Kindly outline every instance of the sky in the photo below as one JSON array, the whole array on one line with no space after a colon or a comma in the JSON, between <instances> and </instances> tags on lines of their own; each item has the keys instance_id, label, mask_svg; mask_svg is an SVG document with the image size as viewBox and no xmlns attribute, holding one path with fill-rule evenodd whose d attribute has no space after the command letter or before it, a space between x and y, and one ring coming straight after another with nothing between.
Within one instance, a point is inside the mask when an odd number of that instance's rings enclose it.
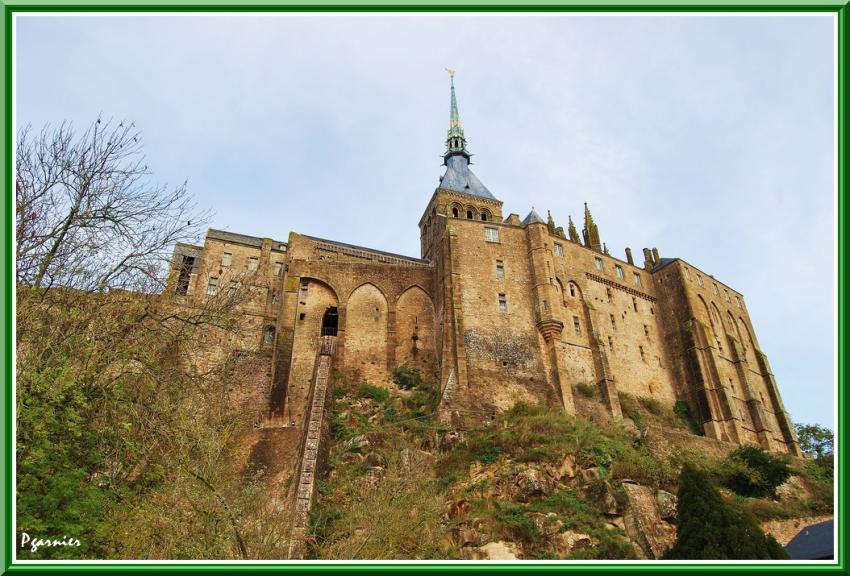
<instances>
[{"instance_id":1,"label":"sky","mask_svg":"<svg viewBox=\"0 0 850 576\"><path fill-rule=\"evenodd\" d=\"M550 210L559 226L571 215L579 228L586 201L612 255L622 258L628 245L640 260L642 247L657 247L662 257L680 257L743 294L763 352L767 353L792 421L833 426L836 311L834 21L831 15L459 15L247 15L17 16L15 34L16 126L72 121L81 130L99 116L134 121L141 130L148 163L157 181L177 185L185 180L201 207L212 210L211 227L285 241L292 231L419 257L418 221L439 180L449 111L449 80L445 68L455 69L458 104L477 176L503 204L503 214Z\"/></svg>"}]
</instances>

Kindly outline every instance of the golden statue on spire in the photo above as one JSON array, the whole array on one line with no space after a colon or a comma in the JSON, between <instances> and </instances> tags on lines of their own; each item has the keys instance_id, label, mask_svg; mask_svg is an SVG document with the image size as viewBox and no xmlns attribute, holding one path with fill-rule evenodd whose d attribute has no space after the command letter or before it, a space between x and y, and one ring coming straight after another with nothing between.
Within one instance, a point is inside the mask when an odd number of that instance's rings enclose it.
<instances>
[{"instance_id":1,"label":"golden statue on spire","mask_svg":"<svg viewBox=\"0 0 850 576\"><path fill-rule=\"evenodd\" d=\"M445 69L449 74L452 79L455 74L455 70L449 68L445 68Z\"/></svg>"}]
</instances>

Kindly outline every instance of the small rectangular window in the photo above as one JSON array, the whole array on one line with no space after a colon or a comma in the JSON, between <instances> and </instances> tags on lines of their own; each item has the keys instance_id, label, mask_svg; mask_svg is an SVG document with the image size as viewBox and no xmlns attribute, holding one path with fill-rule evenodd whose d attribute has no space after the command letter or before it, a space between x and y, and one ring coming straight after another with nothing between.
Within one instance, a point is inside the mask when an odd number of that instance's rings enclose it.
<instances>
[{"instance_id":1,"label":"small rectangular window","mask_svg":"<svg viewBox=\"0 0 850 576\"><path fill-rule=\"evenodd\" d=\"M639 350L641 359L644 363L646 361L645 354L645 352L643 346L639 346Z\"/></svg>"},{"instance_id":2,"label":"small rectangular window","mask_svg":"<svg viewBox=\"0 0 850 576\"><path fill-rule=\"evenodd\" d=\"M595 265L597 269L601 271L604 269L603 261L600 257L595 257Z\"/></svg>"},{"instance_id":3,"label":"small rectangular window","mask_svg":"<svg viewBox=\"0 0 850 576\"><path fill-rule=\"evenodd\" d=\"M222 255L221 262L221 267L226 268L226 267L230 267L232 264L232 253L226 252L225 251Z\"/></svg>"},{"instance_id":4,"label":"small rectangular window","mask_svg":"<svg viewBox=\"0 0 850 576\"><path fill-rule=\"evenodd\" d=\"M741 301L739 297L735 296L736 306L740 308L741 306Z\"/></svg>"},{"instance_id":5,"label":"small rectangular window","mask_svg":"<svg viewBox=\"0 0 850 576\"><path fill-rule=\"evenodd\" d=\"M484 230L485 237L485 241L493 243L499 243L499 229L490 227L485 227Z\"/></svg>"},{"instance_id":6,"label":"small rectangular window","mask_svg":"<svg viewBox=\"0 0 850 576\"><path fill-rule=\"evenodd\" d=\"M611 326L612 324L612 329L616 330L616 322L615 317L612 313L610 316Z\"/></svg>"},{"instance_id":7,"label":"small rectangular window","mask_svg":"<svg viewBox=\"0 0 850 576\"><path fill-rule=\"evenodd\" d=\"M697 281L700 287L704 287L704 284L702 276L698 274L697 277Z\"/></svg>"},{"instance_id":8,"label":"small rectangular window","mask_svg":"<svg viewBox=\"0 0 850 576\"><path fill-rule=\"evenodd\" d=\"M208 295L213 295L217 294L218 290L218 278L209 278L207 292Z\"/></svg>"},{"instance_id":9,"label":"small rectangular window","mask_svg":"<svg viewBox=\"0 0 850 576\"><path fill-rule=\"evenodd\" d=\"M649 338L649 329L647 325L645 323L643 326L645 337Z\"/></svg>"},{"instance_id":10,"label":"small rectangular window","mask_svg":"<svg viewBox=\"0 0 850 576\"><path fill-rule=\"evenodd\" d=\"M712 285L714 294L719 296L719 292L718 288L716 284L714 284Z\"/></svg>"},{"instance_id":11,"label":"small rectangular window","mask_svg":"<svg viewBox=\"0 0 850 576\"><path fill-rule=\"evenodd\" d=\"M578 316L573 316L573 322L576 335L577 334L581 334L581 326L580 321Z\"/></svg>"},{"instance_id":12,"label":"small rectangular window","mask_svg":"<svg viewBox=\"0 0 850 576\"><path fill-rule=\"evenodd\" d=\"M176 290L177 294L186 295L188 291L191 277L194 267L196 261L195 257L186 256L182 256L182 261L179 270L178 280Z\"/></svg>"},{"instance_id":13,"label":"small rectangular window","mask_svg":"<svg viewBox=\"0 0 850 576\"><path fill-rule=\"evenodd\" d=\"M283 268L283 263L281 262L275 262L274 265L274 275L276 276L280 276L282 272Z\"/></svg>"},{"instance_id":14,"label":"small rectangular window","mask_svg":"<svg viewBox=\"0 0 850 576\"><path fill-rule=\"evenodd\" d=\"M612 353L614 351L614 347L613 338L610 336L608 336L608 341L609 349Z\"/></svg>"},{"instance_id":15,"label":"small rectangular window","mask_svg":"<svg viewBox=\"0 0 850 576\"><path fill-rule=\"evenodd\" d=\"M633 297L632 299L633 303L633 308L635 312L638 312L638 306L636 298Z\"/></svg>"},{"instance_id":16,"label":"small rectangular window","mask_svg":"<svg viewBox=\"0 0 850 576\"><path fill-rule=\"evenodd\" d=\"M505 271L504 262L501 260L496 260L496 277L499 278L504 278L505 276Z\"/></svg>"},{"instance_id":17,"label":"small rectangular window","mask_svg":"<svg viewBox=\"0 0 850 576\"><path fill-rule=\"evenodd\" d=\"M690 275L689 268L685 267L684 268L684 275L687 280L690 281Z\"/></svg>"},{"instance_id":18,"label":"small rectangular window","mask_svg":"<svg viewBox=\"0 0 850 576\"><path fill-rule=\"evenodd\" d=\"M228 292L230 296L234 296L237 293L239 285L238 281L234 280L230 280L232 281L229 281Z\"/></svg>"},{"instance_id":19,"label":"small rectangular window","mask_svg":"<svg viewBox=\"0 0 850 576\"><path fill-rule=\"evenodd\" d=\"M620 265L615 265L615 269L617 278L622 279L624 278L624 274L623 269Z\"/></svg>"},{"instance_id":20,"label":"small rectangular window","mask_svg":"<svg viewBox=\"0 0 850 576\"><path fill-rule=\"evenodd\" d=\"M637 286L641 286L642 282L641 277L639 273L633 273L634 284Z\"/></svg>"},{"instance_id":21,"label":"small rectangular window","mask_svg":"<svg viewBox=\"0 0 850 576\"><path fill-rule=\"evenodd\" d=\"M724 289L724 298L726 301L730 301L730 295L728 291L729 290Z\"/></svg>"},{"instance_id":22,"label":"small rectangular window","mask_svg":"<svg viewBox=\"0 0 850 576\"><path fill-rule=\"evenodd\" d=\"M247 262L247 267L248 271L255 271L258 269L259 259L258 257L249 257L248 261Z\"/></svg>"},{"instance_id":23,"label":"small rectangular window","mask_svg":"<svg viewBox=\"0 0 850 576\"><path fill-rule=\"evenodd\" d=\"M554 243L554 251L557 256L562 257L564 256L563 247L562 245L558 243Z\"/></svg>"},{"instance_id":24,"label":"small rectangular window","mask_svg":"<svg viewBox=\"0 0 850 576\"><path fill-rule=\"evenodd\" d=\"M500 293L499 295L498 293L498 300L499 308L501 312L507 312L507 305L506 296L504 293Z\"/></svg>"}]
</instances>

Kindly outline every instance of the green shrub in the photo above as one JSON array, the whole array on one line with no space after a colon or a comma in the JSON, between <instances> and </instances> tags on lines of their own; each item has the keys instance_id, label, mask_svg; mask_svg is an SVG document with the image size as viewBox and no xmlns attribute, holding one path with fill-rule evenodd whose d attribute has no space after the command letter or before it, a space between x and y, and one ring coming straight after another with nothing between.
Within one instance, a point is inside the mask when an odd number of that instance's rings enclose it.
<instances>
[{"instance_id":1,"label":"green shrub","mask_svg":"<svg viewBox=\"0 0 850 576\"><path fill-rule=\"evenodd\" d=\"M664 417L667 413L667 408L655 398L645 397L641 396L639 399L639 403L650 413L658 417Z\"/></svg>"},{"instance_id":2,"label":"green shrub","mask_svg":"<svg viewBox=\"0 0 850 576\"><path fill-rule=\"evenodd\" d=\"M618 397L621 407L621 411L625 414L627 414L638 411L638 404L635 398L629 394L622 392L618 392Z\"/></svg>"},{"instance_id":3,"label":"green shrub","mask_svg":"<svg viewBox=\"0 0 850 576\"><path fill-rule=\"evenodd\" d=\"M334 442L338 442L352 437L355 435L355 431L348 427L343 420L338 415L334 415L331 422L331 437Z\"/></svg>"},{"instance_id":4,"label":"green shrub","mask_svg":"<svg viewBox=\"0 0 850 576\"><path fill-rule=\"evenodd\" d=\"M418 368L413 368L406 362L395 368L393 374L393 381L401 388L407 390L419 387L422 382L422 377L421 372Z\"/></svg>"},{"instance_id":5,"label":"green shrub","mask_svg":"<svg viewBox=\"0 0 850 576\"><path fill-rule=\"evenodd\" d=\"M751 497L775 497L776 488L786 481L791 473L787 458L779 457L773 455L761 448L751 445L744 445L729 454L721 468L723 484L738 494Z\"/></svg>"},{"instance_id":6,"label":"green shrub","mask_svg":"<svg viewBox=\"0 0 850 576\"><path fill-rule=\"evenodd\" d=\"M525 516L523 507L514 503L505 501L496 501L496 510L494 515L497 522L501 525L507 536L513 539L529 543L540 541L541 535L535 523L529 518Z\"/></svg>"},{"instance_id":7,"label":"green shrub","mask_svg":"<svg viewBox=\"0 0 850 576\"><path fill-rule=\"evenodd\" d=\"M682 400L677 400L674 405L673 410L676 416L686 423L691 432L697 435L704 436L704 431L702 427L694 418L691 413L688 403Z\"/></svg>"},{"instance_id":8,"label":"green shrub","mask_svg":"<svg viewBox=\"0 0 850 576\"><path fill-rule=\"evenodd\" d=\"M383 388L371 385L365 380L360 383L357 390L358 396L365 398L370 398L380 403L385 402L389 397L389 391Z\"/></svg>"},{"instance_id":9,"label":"green shrub","mask_svg":"<svg viewBox=\"0 0 850 576\"><path fill-rule=\"evenodd\" d=\"M590 398L596 397L597 393L597 386L590 383L580 382L576 384L577 390L584 396Z\"/></svg>"},{"instance_id":10,"label":"green shrub","mask_svg":"<svg viewBox=\"0 0 850 576\"><path fill-rule=\"evenodd\" d=\"M784 549L770 536L765 535L754 516L743 510L733 508L725 503L705 472L686 464L683 468L679 480L677 526L677 541L664 555L663 559L693 559L714 560L737 559L788 559Z\"/></svg>"}]
</instances>

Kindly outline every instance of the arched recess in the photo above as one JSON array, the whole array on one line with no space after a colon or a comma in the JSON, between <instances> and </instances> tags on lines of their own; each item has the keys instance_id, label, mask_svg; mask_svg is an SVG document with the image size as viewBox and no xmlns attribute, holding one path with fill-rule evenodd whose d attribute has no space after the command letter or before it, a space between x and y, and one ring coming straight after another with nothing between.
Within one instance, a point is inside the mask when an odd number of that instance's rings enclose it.
<instances>
[{"instance_id":1,"label":"arched recess","mask_svg":"<svg viewBox=\"0 0 850 576\"><path fill-rule=\"evenodd\" d=\"M744 344L741 340L739 331L737 329L736 323L734 317L731 312L727 311L726 322L727 329L727 333L734 336L738 339L739 343Z\"/></svg>"},{"instance_id":2,"label":"arched recess","mask_svg":"<svg viewBox=\"0 0 850 576\"><path fill-rule=\"evenodd\" d=\"M758 370L759 368L756 357L756 347L750 332L745 321L739 317L736 323L741 337L742 346L745 348L745 355L749 364L751 369Z\"/></svg>"},{"instance_id":3,"label":"arched recess","mask_svg":"<svg viewBox=\"0 0 850 576\"><path fill-rule=\"evenodd\" d=\"M290 370L286 385L286 398L292 420L299 423L302 421L312 379L315 362L318 352L323 320L328 309L338 307L339 303L336 291L328 283L314 278L302 277L300 281L294 326ZM278 340L286 334L281 331Z\"/></svg>"},{"instance_id":4,"label":"arched recess","mask_svg":"<svg viewBox=\"0 0 850 576\"><path fill-rule=\"evenodd\" d=\"M719 336L721 333L721 331L725 333L726 328L722 321L721 315L718 308L714 302L711 302L710 308L711 316L716 335Z\"/></svg>"},{"instance_id":5,"label":"arched recess","mask_svg":"<svg viewBox=\"0 0 850 576\"><path fill-rule=\"evenodd\" d=\"M461 217L462 212L463 214L463 207L456 203L451 205L450 211L449 211L452 217L457 218Z\"/></svg>"},{"instance_id":6,"label":"arched recess","mask_svg":"<svg viewBox=\"0 0 850 576\"><path fill-rule=\"evenodd\" d=\"M478 212L476 208L473 206L467 206L465 209L464 213L466 218L472 220L476 220L478 216Z\"/></svg>"},{"instance_id":7,"label":"arched recess","mask_svg":"<svg viewBox=\"0 0 850 576\"><path fill-rule=\"evenodd\" d=\"M385 295L373 284L367 283L356 288L349 296L346 307L346 334L344 360L346 370L352 378L365 379L374 384L382 384L387 382L387 327L388 305Z\"/></svg>"},{"instance_id":8,"label":"arched recess","mask_svg":"<svg viewBox=\"0 0 850 576\"><path fill-rule=\"evenodd\" d=\"M395 333L396 347L394 356L396 365L400 365L406 362L428 375L433 374L435 367L434 307L431 298L424 289L415 285L406 289L398 299L396 306L396 328Z\"/></svg>"},{"instance_id":9,"label":"arched recess","mask_svg":"<svg viewBox=\"0 0 850 576\"><path fill-rule=\"evenodd\" d=\"M558 290L562 305L566 307L566 299L565 288L563 283L560 278L556 276L555 281L556 279L556 287Z\"/></svg>"},{"instance_id":10,"label":"arched recess","mask_svg":"<svg viewBox=\"0 0 850 576\"><path fill-rule=\"evenodd\" d=\"M709 327L711 332L709 335L710 337L714 337L716 333L716 330L714 322L708 306L706 302L701 295L697 295L698 299L702 306L702 310L703 316L702 321Z\"/></svg>"},{"instance_id":11,"label":"arched recess","mask_svg":"<svg viewBox=\"0 0 850 576\"><path fill-rule=\"evenodd\" d=\"M566 286L566 290L561 290L563 296L562 300L564 307L564 326L562 334L562 340L586 346L590 346L589 334L590 330L589 313L585 304L582 291L574 281L569 281ZM556 276L556 284L561 288L564 282Z\"/></svg>"}]
</instances>

